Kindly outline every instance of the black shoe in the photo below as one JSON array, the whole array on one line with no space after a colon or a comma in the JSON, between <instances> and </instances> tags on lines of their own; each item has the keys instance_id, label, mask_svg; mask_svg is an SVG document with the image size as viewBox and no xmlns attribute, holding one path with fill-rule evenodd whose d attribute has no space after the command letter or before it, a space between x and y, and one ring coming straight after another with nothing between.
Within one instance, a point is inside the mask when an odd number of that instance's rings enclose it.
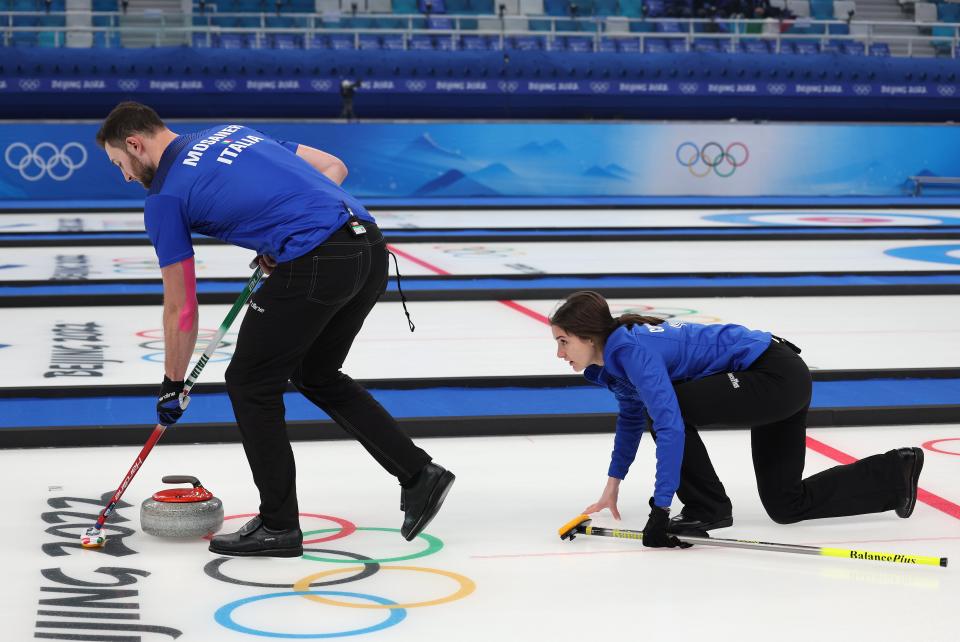
<instances>
[{"instance_id":1,"label":"black shoe","mask_svg":"<svg viewBox=\"0 0 960 642\"><path fill-rule=\"evenodd\" d=\"M416 481L411 487L401 489L401 504L405 513L404 521L400 532L407 541L413 540L430 522L438 512L455 479L455 475L437 464L428 463L418 475Z\"/></svg>"},{"instance_id":2,"label":"black shoe","mask_svg":"<svg viewBox=\"0 0 960 642\"><path fill-rule=\"evenodd\" d=\"M210 551L220 555L239 556L298 557L303 554L303 537L300 529L275 530L267 529L258 515L249 521L235 533L214 536L209 546Z\"/></svg>"},{"instance_id":3,"label":"black shoe","mask_svg":"<svg viewBox=\"0 0 960 642\"><path fill-rule=\"evenodd\" d=\"M698 535L697 531L703 533L710 530L732 526L733 522L732 516L728 515L724 517L714 519L704 520L688 517L682 513L672 518L667 526L667 532L673 534L687 534Z\"/></svg>"},{"instance_id":4,"label":"black shoe","mask_svg":"<svg viewBox=\"0 0 960 642\"><path fill-rule=\"evenodd\" d=\"M924 455L922 449L915 447L901 448L895 451L900 461L905 486L902 497L895 509L896 514L902 518L910 517L915 507L918 491L918 482L924 459Z\"/></svg>"}]
</instances>

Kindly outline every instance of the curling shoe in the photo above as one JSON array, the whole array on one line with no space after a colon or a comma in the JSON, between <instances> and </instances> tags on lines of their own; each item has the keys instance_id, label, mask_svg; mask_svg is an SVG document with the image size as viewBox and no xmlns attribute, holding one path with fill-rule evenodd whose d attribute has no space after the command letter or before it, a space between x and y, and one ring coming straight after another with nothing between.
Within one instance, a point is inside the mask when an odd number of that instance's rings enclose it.
<instances>
[{"instance_id":1,"label":"curling shoe","mask_svg":"<svg viewBox=\"0 0 960 642\"><path fill-rule=\"evenodd\" d=\"M715 519L703 520L686 516L682 513L672 518L667 526L667 532L671 534L691 534L695 535L707 531L720 528L729 527L734 523L731 515Z\"/></svg>"},{"instance_id":2,"label":"curling shoe","mask_svg":"<svg viewBox=\"0 0 960 642\"><path fill-rule=\"evenodd\" d=\"M915 508L918 492L918 482L924 459L924 455L922 449L915 447L901 448L895 451L900 463L905 487L902 495L898 500L895 511L899 517L906 518L910 517Z\"/></svg>"},{"instance_id":3,"label":"curling shoe","mask_svg":"<svg viewBox=\"0 0 960 642\"><path fill-rule=\"evenodd\" d=\"M438 512L455 480L455 475L435 463L428 463L418 474L409 488L403 488L401 492L401 505L405 515L401 529L401 533L406 540L410 541L423 531Z\"/></svg>"},{"instance_id":4,"label":"curling shoe","mask_svg":"<svg viewBox=\"0 0 960 642\"><path fill-rule=\"evenodd\" d=\"M235 533L214 536L209 546L210 551L219 555L236 556L298 557L303 554L302 533L299 528L280 530L267 529L258 515L249 521Z\"/></svg>"}]
</instances>

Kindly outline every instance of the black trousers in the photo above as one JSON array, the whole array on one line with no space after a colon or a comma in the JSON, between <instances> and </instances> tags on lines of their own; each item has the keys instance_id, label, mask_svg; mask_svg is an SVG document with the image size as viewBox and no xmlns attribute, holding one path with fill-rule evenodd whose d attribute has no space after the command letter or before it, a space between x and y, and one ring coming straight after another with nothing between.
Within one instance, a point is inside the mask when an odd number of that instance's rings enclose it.
<instances>
[{"instance_id":1,"label":"black trousers","mask_svg":"<svg viewBox=\"0 0 960 642\"><path fill-rule=\"evenodd\" d=\"M261 499L260 514L267 527L281 529L298 527L294 456L286 430L283 396L289 380L311 401L356 438L387 471L402 483L415 475L431 460L428 454L416 446L399 428L396 421L365 389L340 370L354 340L369 312L387 287L388 255L382 234L375 224L365 224L368 233L357 237L343 227L317 248L296 260L278 265L254 296L240 328L235 354L226 373L227 388L242 436L244 449Z\"/></svg>"},{"instance_id":2,"label":"black trousers","mask_svg":"<svg viewBox=\"0 0 960 642\"><path fill-rule=\"evenodd\" d=\"M808 367L796 353L785 345L773 341L769 348L745 371L719 374L676 385L675 390L686 426L685 445L678 496L687 516L709 521L731 514L732 505L716 473L697 430L697 426L716 425L751 428L752 456L760 498L767 513L776 522L785 524L810 519L880 512L893 509L905 486L896 452L870 456L848 465L840 465L803 479L806 447L806 418L812 393L812 381Z\"/></svg>"}]
</instances>

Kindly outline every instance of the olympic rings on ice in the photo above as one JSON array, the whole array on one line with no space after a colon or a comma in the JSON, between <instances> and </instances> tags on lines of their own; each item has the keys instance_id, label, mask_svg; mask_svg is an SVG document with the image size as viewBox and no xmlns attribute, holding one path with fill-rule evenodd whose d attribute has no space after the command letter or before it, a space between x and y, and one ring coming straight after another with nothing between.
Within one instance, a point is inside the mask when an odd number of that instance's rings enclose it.
<instances>
[{"instance_id":1,"label":"olympic rings on ice","mask_svg":"<svg viewBox=\"0 0 960 642\"><path fill-rule=\"evenodd\" d=\"M326 639L361 635L382 630L398 624L406 618L408 609L442 605L465 598L476 590L476 583L466 576L448 570L414 566L387 566L385 563L424 557L442 550L443 541L424 532L417 536L426 543L426 547L415 553L377 559L347 551L306 547L302 560L325 563L345 563L353 566L328 569L306 575L290 583L282 583L243 579L235 577L239 569L234 567L232 575L228 575L222 568L234 558L219 557L207 563L203 570L208 577L225 583L256 588L279 589L293 589L247 597L222 605L214 614L215 622L232 631L255 636L285 639ZM379 609L388 611L386 618L369 625L361 625L357 628L337 631L300 633L268 630L241 624L235 617L235 612L242 607L267 600L294 596L300 597L315 604L360 610ZM404 603L384 597L365 593L320 590L316 588L351 583L371 577L382 571L406 571L444 577L457 582L456 590L436 598ZM304 545L344 538L358 531L398 533L400 529L357 526L347 520L332 516L300 512L301 517L324 519L338 524L340 528L325 528L305 532ZM224 519L237 519L254 515L230 515ZM334 557L319 557L316 553L339 556L346 559ZM312 539L308 537L330 532L327 536ZM256 622L259 627L261 620L246 620Z\"/></svg>"}]
</instances>

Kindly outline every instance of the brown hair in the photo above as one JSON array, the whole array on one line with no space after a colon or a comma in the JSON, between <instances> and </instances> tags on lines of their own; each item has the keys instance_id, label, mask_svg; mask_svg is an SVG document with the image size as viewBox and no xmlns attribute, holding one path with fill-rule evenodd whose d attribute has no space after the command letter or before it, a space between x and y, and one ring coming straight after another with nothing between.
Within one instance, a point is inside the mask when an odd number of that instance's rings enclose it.
<instances>
[{"instance_id":1,"label":"brown hair","mask_svg":"<svg viewBox=\"0 0 960 642\"><path fill-rule=\"evenodd\" d=\"M662 318L632 314L623 314L616 318L611 315L608 303L602 295L593 291L578 291L568 296L550 318L550 323L582 339L590 339L599 345L603 345L611 333L619 327L640 324L658 325L664 322Z\"/></svg>"},{"instance_id":2,"label":"brown hair","mask_svg":"<svg viewBox=\"0 0 960 642\"><path fill-rule=\"evenodd\" d=\"M108 142L111 146L126 150L125 139L135 134L153 134L165 128L165 124L154 110L148 106L132 101L127 101L119 104L113 109L104 121L96 136L96 142L102 149Z\"/></svg>"}]
</instances>

